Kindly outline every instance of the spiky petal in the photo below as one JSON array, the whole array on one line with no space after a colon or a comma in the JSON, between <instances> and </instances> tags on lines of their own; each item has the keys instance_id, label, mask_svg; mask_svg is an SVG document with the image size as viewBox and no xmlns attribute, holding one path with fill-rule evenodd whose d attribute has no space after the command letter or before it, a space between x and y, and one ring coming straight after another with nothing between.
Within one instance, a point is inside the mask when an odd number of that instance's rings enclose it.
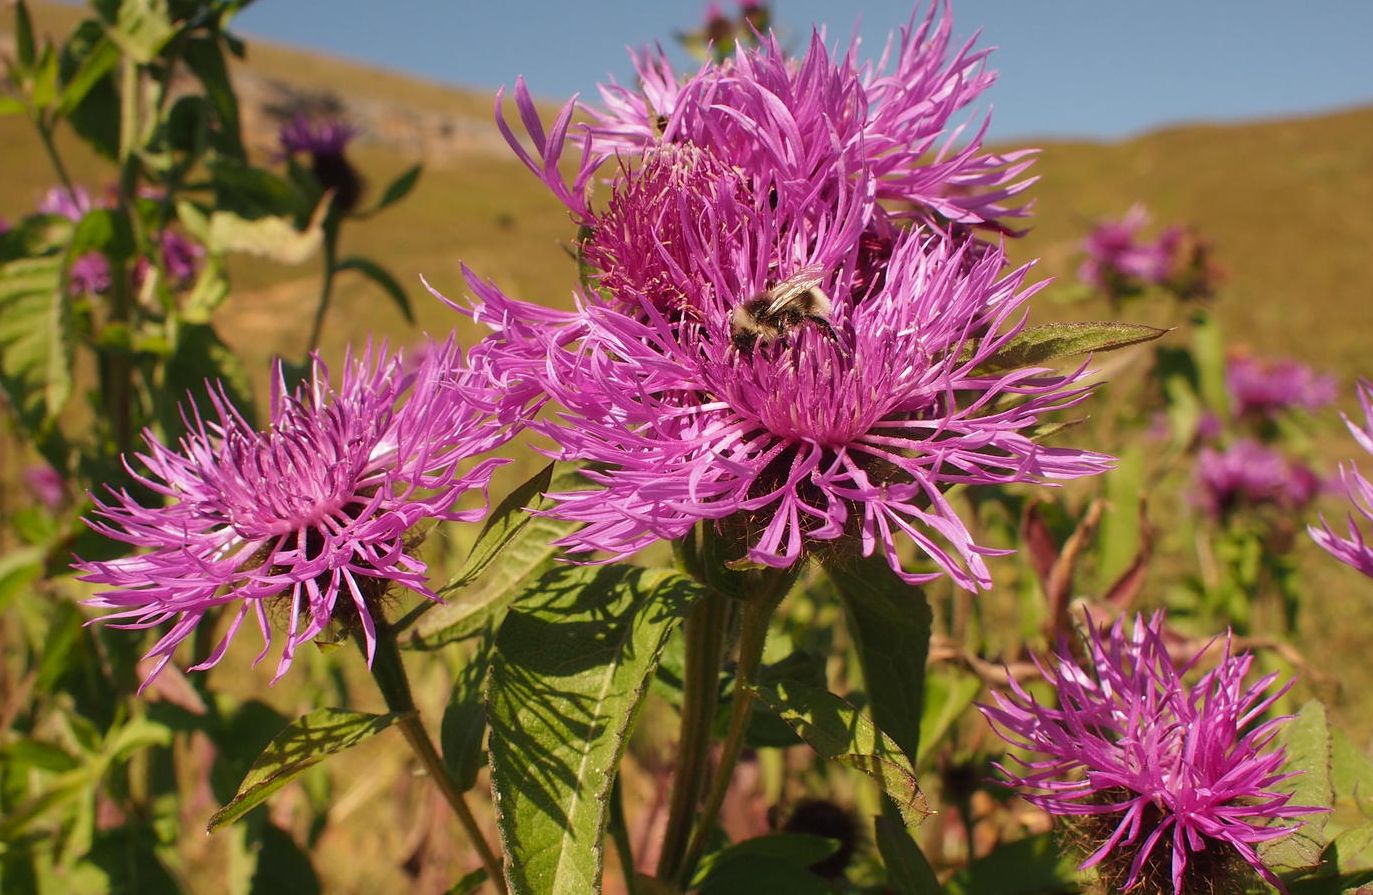
<instances>
[{"instance_id":1,"label":"spiky petal","mask_svg":"<svg viewBox=\"0 0 1373 895\"><path fill-rule=\"evenodd\" d=\"M1291 775L1283 773L1284 751L1273 743L1285 718L1262 719L1264 714L1291 684L1274 689L1276 673L1244 685L1254 660L1250 654L1233 655L1227 637L1221 662L1190 685L1183 678L1196 669L1206 649L1179 665L1170 657L1164 637L1162 612L1147 620L1137 616L1128 632L1123 618L1104 631L1091 624L1081 660L1065 644L1040 673L1057 693L1057 707L1041 703L1014 679L1009 693L993 692L994 704L979 707L999 735L1014 747L1043 756L997 766L1027 800L1055 816L1106 818L1109 832L1081 866L1085 869L1107 863L1124 868L1122 889L1132 889L1152 859L1162 856L1175 895L1182 895L1189 861L1210 849L1231 849L1279 890L1283 883L1262 863L1255 846L1291 833L1300 825L1281 822L1323 810L1289 804L1291 796L1277 787Z\"/></svg>"},{"instance_id":2,"label":"spiky petal","mask_svg":"<svg viewBox=\"0 0 1373 895\"><path fill-rule=\"evenodd\" d=\"M1373 485L1352 462L1340 466L1341 482L1355 512L1347 515L1348 537L1341 537L1322 516L1320 526L1310 526L1308 530L1316 543L1336 558L1368 576L1373 577L1373 544L1369 543L1355 514L1362 518L1364 525L1373 524ZM1345 416L1345 423L1358 445L1369 454L1373 454L1373 384L1365 380L1358 384L1358 395L1364 417L1363 426Z\"/></svg>"},{"instance_id":3,"label":"spiky petal","mask_svg":"<svg viewBox=\"0 0 1373 895\"><path fill-rule=\"evenodd\" d=\"M272 615L284 620L284 642L275 677L285 674L298 647L317 636L341 611L358 621L370 653L375 646L374 601L391 584L402 586L432 599L424 564L415 554L412 529L426 519L477 519L486 507L458 510L454 502L469 490L484 493L498 458L464 464L504 442L511 434L478 356L466 363L452 341L426 350L420 364L407 370L400 355L370 350L345 362L342 382L335 388L323 364L316 359L312 382L289 394L278 377L273 388L269 429L255 432L221 392L210 396L215 418L188 418L189 431L175 450L146 432L147 451L134 458L145 471L129 470L142 485L166 499L164 506L144 506L125 490L98 500L89 525L99 533L147 551L108 561L77 561L84 580L106 587L87 603L126 628L171 625L147 656L157 661L145 686L212 609L225 608L231 617L222 640L194 669L218 664L238 628L251 616L262 632L264 657L274 641Z\"/></svg>"}]
</instances>

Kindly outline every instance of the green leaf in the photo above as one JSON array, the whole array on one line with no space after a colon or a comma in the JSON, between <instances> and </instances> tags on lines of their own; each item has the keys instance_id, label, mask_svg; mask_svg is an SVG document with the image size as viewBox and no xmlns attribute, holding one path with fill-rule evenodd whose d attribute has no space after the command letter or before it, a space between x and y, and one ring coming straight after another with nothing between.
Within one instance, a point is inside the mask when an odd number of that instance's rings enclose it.
<instances>
[{"instance_id":1,"label":"green leaf","mask_svg":"<svg viewBox=\"0 0 1373 895\"><path fill-rule=\"evenodd\" d=\"M1045 324L1026 327L977 368L978 372L988 373L1030 366L1037 366L1056 359L1097 352L1111 351L1157 339L1169 331L1139 324L1111 322L1078 322Z\"/></svg>"},{"instance_id":2,"label":"green leaf","mask_svg":"<svg viewBox=\"0 0 1373 895\"><path fill-rule=\"evenodd\" d=\"M850 562L826 564L826 570L838 589L860 661L875 723L900 746L912 764L917 760L923 712L926 662L932 621L931 611L923 590L899 580L891 570L884 557L876 554Z\"/></svg>"},{"instance_id":3,"label":"green leaf","mask_svg":"<svg viewBox=\"0 0 1373 895\"><path fill-rule=\"evenodd\" d=\"M219 212L225 212L251 221L301 216L310 211L310 201L303 192L287 180L264 168L254 166L236 158L221 155L213 159L210 168L215 194L214 208ZM328 203L320 201L313 214L321 223L328 211Z\"/></svg>"},{"instance_id":4,"label":"green leaf","mask_svg":"<svg viewBox=\"0 0 1373 895\"><path fill-rule=\"evenodd\" d=\"M62 260L60 255L16 260L0 267L0 384L24 426L32 435L56 419L70 393L74 346L68 297L61 288Z\"/></svg>"},{"instance_id":5,"label":"green leaf","mask_svg":"<svg viewBox=\"0 0 1373 895\"><path fill-rule=\"evenodd\" d=\"M304 230L297 230L290 217L270 216L248 219L228 211L216 210L209 217L208 247L215 252L239 252L266 258L284 264L300 264L317 253L322 248L324 235L322 224L328 205L322 202Z\"/></svg>"},{"instance_id":6,"label":"green leaf","mask_svg":"<svg viewBox=\"0 0 1373 895\"><path fill-rule=\"evenodd\" d=\"M1098 576L1101 581L1113 581L1130 568L1140 553L1142 541L1141 522L1141 506L1146 486L1146 449L1141 441L1121 450L1116 468L1107 474L1105 484L1106 499L1109 510L1103 517L1097 538Z\"/></svg>"},{"instance_id":7,"label":"green leaf","mask_svg":"<svg viewBox=\"0 0 1373 895\"><path fill-rule=\"evenodd\" d=\"M440 739L443 758L454 779L464 792L474 787L484 759L482 748L487 725L486 710L481 696L490 664L492 636L488 634L455 679L440 728Z\"/></svg>"},{"instance_id":8,"label":"green leaf","mask_svg":"<svg viewBox=\"0 0 1373 895\"><path fill-rule=\"evenodd\" d=\"M29 585L42 577L44 566L44 551L38 547L22 547L15 549L10 549L0 556L0 612L3 612L11 600L26 592Z\"/></svg>"},{"instance_id":9,"label":"green leaf","mask_svg":"<svg viewBox=\"0 0 1373 895\"><path fill-rule=\"evenodd\" d=\"M1340 874L1373 870L1373 821L1365 823L1344 831L1334 838L1323 853L1321 861L1322 868L1328 867Z\"/></svg>"},{"instance_id":10,"label":"green leaf","mask_svg":"<svg viewBox=\"0 0 1373 895\"><path fill-rule=\"evenodd\" d=\"M796 895L830 895L832 890L828 883L808 870L810 866L830 856L837 850L839 843L832 839L806 834L780 833L745 840L718 852L697 874L698 881L690 888L702 895L757 895L762 892Z\"/></svg>"},{"instance_id":11,"label":"green leaf","mask_svg":"<svg viewBox=\"0 0 1373 895\"><path fill-rule=\"evenodd\" d=\"M215 37L199 37L186 42L182 56L188 67L200 81L219 118L221 139L218 149L233 158L241 159L246 155L242 144L239 106L225 61L221 41Z\"/></svg>"},{"instance_id":12,"label":"green leaf","mask_svg":"<svg viewBox=\"0 0 1373 895\"><path fill-rule=\"evenodd\" d=\"M400 201L412 191L422 172L422 165L416 164L394 179L385 189L380 199L375 206L369 213L376 213Z\"/></svg>"},{"instance_id":13,"label":"green leaf","mask_svg":"<svg viewBox=\"0 0 1373 895\"><path fill-rule=\"evenodd\" d=\"M1364 817L1373 812L1373 763L1368 754L1355 745L1343 730L1332 728L1332 746L1331 779L1335 803L1350 802L1357 806Z\"/></svg>"},{"instance_id":14,"label":"green leaf","mask_svg":"<svg viewBox=\"0 0 1373 895\"><path fill-rule=\"evenodd\" d=\"M36 58L36 45L32 22L26 0L17 0L15 7L16 20L15 25L15 36L17 60L21 68L26 70L32 67Z\"/></svg>"},{"instance_id":15,"label":"green leaf","mask_svg":"<svg viewBox=\"0 0 1373 895\"><path fill-rule=\"evenodd\" d=\"M488 692L492 778L499 823L509 863L513 895L583 895L600 889L611 789L631 727L664 644L703 588L676 572L616 566L558 566L549 572L510 610L499 632Z\"/></svg>"},{"instance_id":16,"label":"green leaf","mask_svg":"<svg viewBox=\"0 0 1373 895\"><path fill-rule=\"evenodd\" d=\"M363 275L385 291L398 307L407 322L414 324L415 320L412 308L404 290L391 274L384 267L369 259L357 256L351 256L342 260L337 266L338 270L354 270Z\"/></svg>"},{"instance_id":17,"label":"green leaf","mask_svg":"<svg viewBox=\"0 0 1373 895\"><path fill-rule=\"evenodd\" d=\"M43 50L39 57L37 66L33 69L30 99L33 106L39 109L45 109L53 103L58 96L59 72L59 58L53 47L49 44L44 46Z\"/></svg>"},{"instance_id":18,"label":"green leaf","mask_svg":"<svg viewBox=\"0 0 1373 895\"><path fill-rule=\"evenodd\" d=\"M0 95L0 117L15 115L25 114L28 108L22 101L15 97L4 95Z\"/></svg>"},{"instance_id":19,"label":"green leaf","mask_svg":"<svg viewBox=\"0 0 1373 895\"><path fill-rule=\"evenodd\" d=\"M255 418L252 383L243 368L237 353L220 339L213 327L207 324L185 324L176 329L176 344L164 368L165 386L155 394L155 413L163 427L164 435L175 442L185 431L183 410L194 404L207 414L211 412L208 400L208 388L216 383L222 387L232 403L250 424Z\"/></svg>"},{"instance_id":20,"label":"green leaf","mask_svg":"<svg viewBox=\"0 0 1373 895\"><path fill-rule=\"evenodd\" d=\"M943 895L944 891L927 859L907 830L889 816L878 816L875 821L876 843L887 871L887 881L901 895Z\"/></svg>"},{"instance_id":21,"label":"green leaf","mask_svg":"<svg viewBox=\"0 0 1373 895\"><path fill-rule=\"evenodd\" d=\"M342 709L326 708L313 711L301 717L275 737L252 765L233 798L210 817L207 833L237 820L308 769L328 756L353 747L389 727L399 719L397 714L377 715Z\"/></svg>"},{"instance_id":22,"label":"green leaf","mask_svg":"<svg viewBox=\"0 0 1373 895\"><path fill-rule=\"evenodd\" d=\"M79 761L59 746L34 739L20 738L0 747L0 754L8 767L28 767L56 773L61 773L76 770L80 765Z\"/></svg>"},{"instance_id":23,"label":"green leaf","mask_svg":"<svg viewBox=\"0 0 1373 895\"><path fill-rule=\"evenodd\" d=\"M1278 785L1277 790L1292 793L1290 805L1329 808L1333 802L1331 775L1331 737L1325 707L1320 702L1313 700L1304 705L1294 718L1286 724L1280 737L1286 751L1285 771L1297 772L1296 776ZM1260 844L1259 853L1266 865L1278 872L1285 872L1308 869L1317 865L1325 846L1324 832L1328 819L1328 812L1305 816L1303 827L1285 837Z\"/></svg>"},{"instance_id":24,"label":"green leaf","mask_svg":"<svg viewBox=\"0 0 1373 895\"><path fill-rule=\"evenodd\" d=\"M73 74L67 77L63 86L56 111L57 115L64 117L75 111L97 85L112 72L120 57L118 47L106 37L102 36L93 46L85 50L78 66Z\"/></svg>"},{"instance_id":25,"label":"green leaf","mask_svg":"<svg viewBox=\"0 0 1373 895\"><path fill-rule=\"evenodd\" d=\"M973 862L948 880L945 888L949 895L1058 895L1066 891L1078 891L1076 863L1057 843L1052 832L1028 837L1000 846L990 854Z\"/></svg>"},{"instance_id":26,"label":"green leaf","mask_svg":"<svg viewBox=\"0 0 1373 895\"><path fill-rule=\"evenodd\" d=\"M576 529L576 524L530 514L528 509L543 509L551 504L542 496L545 491L565 490L582 481L575 465L550 463L508 496L490 516L457 577L438 592L444 603L422 615L406 645L413 648L434 649L477 633L487 621L500 615L519 592L546 570L559 550L552 542Z\"/></svg>"},{"instance_id":27,"label":"green leaf","mask_svg":"<svg viewBox=\"0 0 1373 895\"><path fill-rule=\"evenodd\" d=\"M487 879L487 871L483 868L477 868L464 876L446 891L445 895L473 895L480 890L481 886Z\"/></svg>"},{"instance_id":28,"label":"green leaf","mask_svg":"<svg viewBox=\"0 0 1373 895\"><path fill-rule=\"evenodd\" d=\"M897 744L844 699L827 691L790 682L780 682L773 684L759 683L755 688L758 698L787 722L820 756L869 775L895 803L908 827L916 827L930 814L913 765Z\"/></svg>"},{"instance_id":29,"label":"green leaf","mask_svg":"<svg viewBox=\"0 0 1373 895\"><path fill-rule=\"evenodd\" d=\"M134 61L142 65L152 62L175 33L175 27L170 18L166 0L122 0L114 26L108 32L112 40Z\"/></svg>"},{"instance_id":30,"label":"green leaf","mask_svg":"<svg viewBox=\"0 0 1373 895\"><path fill-rule=\"evenodd\" d=\"M928 676L925 685L925 702L920 720L920 737L918 753L915 757L916 766L921 767L937 745L972 704L982 686L980 680L968 674L945 670Z\"/></svg>"}]
</instances>

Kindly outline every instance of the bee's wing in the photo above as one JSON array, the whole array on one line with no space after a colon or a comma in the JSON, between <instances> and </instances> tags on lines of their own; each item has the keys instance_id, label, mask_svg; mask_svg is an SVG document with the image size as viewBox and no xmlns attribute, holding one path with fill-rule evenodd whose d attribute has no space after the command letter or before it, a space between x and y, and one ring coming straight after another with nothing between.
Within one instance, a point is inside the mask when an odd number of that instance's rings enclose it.
<instances>
[{"instance_id":1,"label":"bee's wing","mask_svg":"<svg viewBox=\"0 0 1373 895\"><path fill-rule=\"evenodd\" d=\"M795 303L798 298L817 287L824 277L824 270L817 266L810 266L799 269L767 291L770 298L767 310L767 314L776 314Z\"/></svg>"}]
</instances>

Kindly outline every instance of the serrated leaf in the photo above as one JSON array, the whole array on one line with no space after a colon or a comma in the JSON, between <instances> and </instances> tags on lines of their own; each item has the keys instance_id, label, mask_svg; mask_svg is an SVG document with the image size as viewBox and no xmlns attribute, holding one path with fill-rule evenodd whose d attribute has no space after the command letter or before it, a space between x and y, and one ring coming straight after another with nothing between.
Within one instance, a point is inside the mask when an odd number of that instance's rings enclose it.
<instances>
[{"instance_id":1,"label":"serrated leaf","mask_svg":"<svg viewBox=\"0 0 1373 895\"><path fill-rule=\"evenodd\" d=\"M1278 785L1277 790L1292 793L1290 805L1329 808L1333 802L1331 778L1331 737L1325 708L1322 703L1312 700L1304 705L1294 718L1287 722L1280 736L1286 751L1285 771L1298 772L1296 776ZM1259 853L1265 864L1279 873L1308 869L1318 864L1326 843L1323 835L1329 812L1306 815L1302 827L1287 836L1260 844Z\"/></svg>"},{"instance_id":2,"label":"serrated leaf","mask_svg":"<svg viewBox=\"0 0 1373 895\"><path fill-rule=\"evenodd\" d=\"M574 465L550 463L508 496L490 516L458 575L438 593L444 602L422 615L406 645L412 648L434 649L472 635L505 610L516 595L547 568L559 550L552 542L576 529L576 524L531 514L528 510L546 508L550 503L541 496L547 491L568 489L581 479Z\"/></svg>"},{"instance_id":3,"label":"serrated leaf","mask_svg":"<svg viewBox=\"0 0 1373 895\"><path fill-rule=\"evenodd\" d=\"M876 554L848 562L826 564L826 571L838 589L858 654L875 723L900 746L912 764L918 759L926 664L932 620L931 611L923 590L903 582L893 574L884 558Z\"/></svg>"},{"instance_id":4,"label":"serrated leaf","mask_svg":"<svg viewBox=\"0 0 1373 895\"><path fill-rule=\"evenodd\" d=\"M455 679L440 727L440 739L443 759L453 778L464 792L475 786L484 758L482 748L487 725L486 710L482 696L490 663L492 636L488 634Z\"/></svg>"},{"instance_id":5,"label":"serrated leaf","mask_svg":"<svg viewBox=\"0 0 1373 895\"><path fill-rule=\"evenodd\" d=\"M1052 832L1025 838L1001 845L988 855L973 862L948 880L945 889L949 895L1054 895L1079 889L1076 862L1059 845Z\"/></svg>"},{"instance_id":6,"label":"serrated leaf","mask_svg":"<svg viewBox=\"0 0 1373 895\"><path fill-rule=\"evenodd\" d=\"M328 204L322 201L304 230L297 230L289 217L269 216L249 220L227 211L217 210L210 214L208 245L213 252L240 252L270 259L285 264L300 264L317 253L323 245L324 232L322 225Z\"/></svg>"},{"instance_id":7,"label":"serrated leaf","mask_svg":"<svg viewBox=\"0 0 1373 895\"><path fill-rule=\"evenodd\" d=\"M892 818L887 816L878 816L875 821L875 835L876 843L886 869L888 884L895 888L898 895L943 895L944 891L927 859L907 830Z\"/></svg>"},{"instance_id":8,"label":"serrated leaf","mask_svg":"<svg viewBox=\"0 0 1373 895\"><path fill-rule=\"evenodd\" d=\"M313 711L301 717L275 737L252 765L233 798L210 818L207 833L237 820L308 769L328 756L356 746L395 723L401 717L395 714L377 715L342 709L326 708Z\"/></svg>"},{"instance_id":9,"label":"serrated leaf","mask_svg":"<svg viewBox=\"0 0 1373 895\"><path fill-rule=\"evenodd\" d=\"M390 273L384 267L369 259L356 256L351 256L342 260L337 266L338 270L353 270L363 275L387 293L400 310L406 321L412 324L415 322L413 311L405 291Z\"/></svg>"},{"instance_id":10,"label":"serrated leaf","mask_svg":"<svg viewBox=\"0 0 1373 895\"><path fill-rule=\"evenodd\" d=\"M379 200L369 214L378 212L402 200L413 190L422 172L422 165L416 164L405 171L388 184Z\"/></svg>"},{"instance_id":11,"label":"serrated leaf","mask_svg":"<svg viewBox=\"0 0 1373 895\"><path fill-rule=\"evenodd\" d=\"M760 683L754 688L760 700L780 716L821 756L871 776L896 805L908 827L916 827L930 814L913 765L897 744L847 701L827 691L790 682L780 682L773 684Z\"/></svg>"},{"instance_id":12,"label":"serrated leaf","mask_svg":"<svg viewBox=\"0 0 1373 895\"><path fill-rule=\"evenodd\" d=\"M609 810L607 803L627 738L664 644L703 588L676 572L616 566L558 566L543 576L508 614L499 632L488 691L492 778L499 825L508 858L509 878L513 895L578 895L599 891Z\"/></svg>"},{"instance_id":13,"label":"serrated leaf","mask_svg":"<svg viewBox=\"0 0 1373 895\"><path fill-rule=\"evenodd\" d=\"M130 57L137 63L146 65L154 60L176 32L169 14L166 0L122 0L114 26L108 30L111 39Z\"/></svg>"},{"instance_id":14,"label":"serrated leaf","mask_svg":"<svg viewBox=\"0 0 1373 895\"><path fill-rule=\"evenodd\" d=\"M981 374L1041 365L1052 360L1098 352L1111 351L1157 339L1169 331L1144 325L1114 322L1079 322L1075 323L1053 323L1026 327L976 368Z\"/></svg>"}]
</instances>

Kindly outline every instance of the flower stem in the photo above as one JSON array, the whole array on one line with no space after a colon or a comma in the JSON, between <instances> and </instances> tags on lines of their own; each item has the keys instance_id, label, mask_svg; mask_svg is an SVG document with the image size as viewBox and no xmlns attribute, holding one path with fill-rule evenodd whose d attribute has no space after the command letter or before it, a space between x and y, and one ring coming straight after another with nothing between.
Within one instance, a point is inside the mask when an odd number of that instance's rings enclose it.
<instances>
[{"instance_id":1,"label":"flower stem","mask_svg":"<svg viewBox=\"0 0 1373 895\"><path fill-rule=\"evenodd\" d=\"M371 671L389 710L399 716L398 725L415 755L456 815L471 843L478 853L492 885L502 895L506 892L502 863L498 854L487 842L475 817L467 804L463 791L452 777L419 718L393 630L379 626L376 637L376 652Z\"/></svg>"},{"instance_id":2,"label":"flower stem","mask_svg":"<svg viewBox=\"0 0 1373 895\"><path fill-rule=\"evenodd\" d=\"M708 771L712 723L718 703L719 677L724 657L730 607L728 598L712 588L692 609L685 622L685 667L677 769L674 778L666 830L660 855L657 874L660 879L674 879L681 870L690 831Z\"/></svg>"},{"instance_id":3,"label":"flower stem","mask_svg":"<svg viewBox=\"0 0 1373 895\"><path fill-rule=\"evenodd\" d=\"M769 623L773 614L796 577L792 571L767 576L762 582L762 586L745 601L742 611L732 710L727 733L720 754L717 767L683 862L675 878L683 887L687 885L706 848L722 806L746 737L755 695L752 688L762 659Z\"/></svg>"},{"instance_id":4,"label":"flower stem","mask_svg":"<svg viewBox=\"0 0 1373 895\"><path fill-rule=\"evenodd\" d=\"M310 354L318 349L326 316L331 300L337 264L339 229L340 221L334 217L334 210L328 212L324 226L323 250L325 254L321 288L316 310L308 340L306 354Z\"/></svg>"}]
</instances>

